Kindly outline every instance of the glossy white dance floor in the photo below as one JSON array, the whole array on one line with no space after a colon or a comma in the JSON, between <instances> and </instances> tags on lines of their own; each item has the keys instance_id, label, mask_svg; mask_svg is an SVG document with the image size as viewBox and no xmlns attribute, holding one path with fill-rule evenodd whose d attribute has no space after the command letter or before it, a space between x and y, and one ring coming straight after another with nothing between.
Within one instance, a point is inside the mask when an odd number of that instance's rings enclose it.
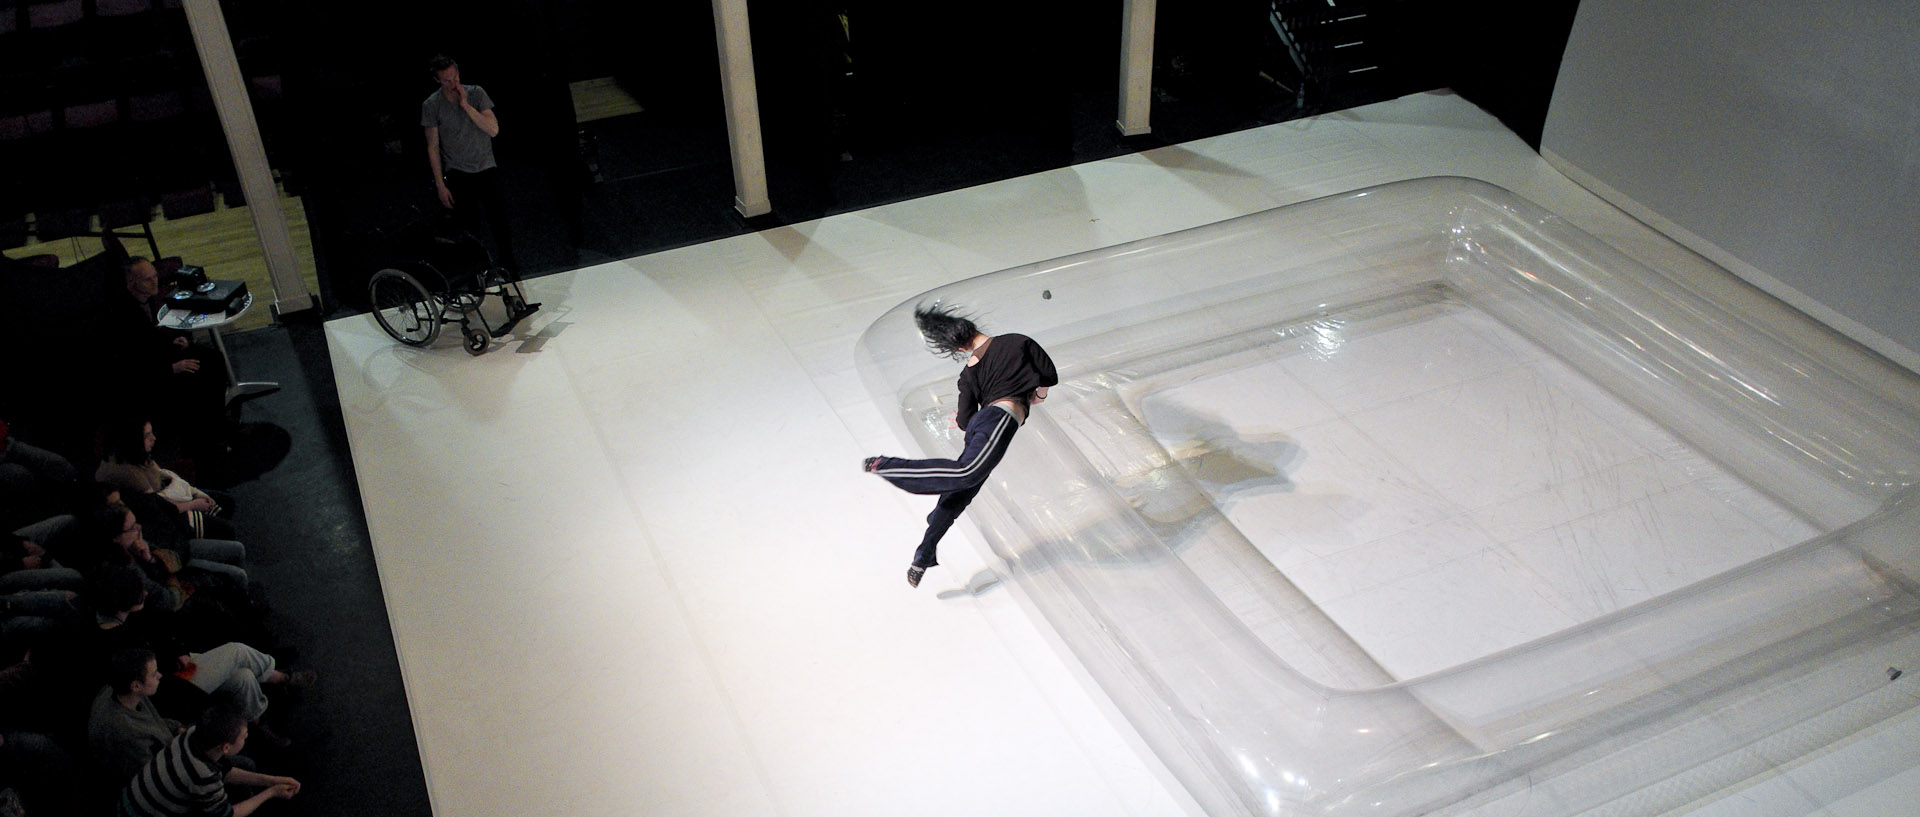
<instances>
[{"instance_id":1,"label":"glossy white dance floor","mask_svg":"<svg viewBox=\"0 0 1920 817\"><path fill-rule=\"evenodd\" d=\"M853 372L853 342L880 313L928 288L1005 268L1398 179L1463 174L1505 186L1655 266L1677 251L1561 176L1488 115L1438 92L538 279L529 294L547 306L517 337L474 359L450 337L428 351L399 347L364 315L328 325L331 352L436 814L464 817L519 815L1181 815L1199 812L1011 588L998 582L963 521L917 592L902 577L930 500L903 495L857 470L865 454L905 452ZM1282 530L1269 556L1343 624L1400 675L1447 665L1566 625L1587 609L1612 609L1700 574L1641 571L1646 553L1614 564L1560 564L1454 541L1460 552L1287 553ZM1703 815L1887 815L1913 813L1920 800L1920 718L1907 714L1833 745L1755 745L1767 773L1728 781L1681 811ZM1632 427L1634 457L1603 465L1674 482L1670 502L1706 509L1741 505L1754 536L1724 558L1742 560L1805 536L1749 497L1729 498L1698 464L1660 461L1657 430ZM1527 404L1538 365L1474 393L1486 411ZM1481 815L1554 814L1550 797L1519 794L1480 805ZM1516 566L1560 595L1521 610L1506 588ZM1627 421L1583 415L1602 405L1557 413L1556 440ZM1233 384L1199 382L1162 397L1196 409ZM1241 417L1248 427L1281 420L1333 443L1344 429L1299 418ZM1593 525L1634 524L1636 509L1596 504L1580 515ZM1458 591L1442 615L1405 607L1440 587ZM1518 623L1513 634L1465 633L1490 615ZM1647 814L1628 798L1589 813ZM1503 490L1489 474L1455 483L1474 490ZM1438 323L1415 330L1476 334L1486 328ZM1432 441L1425 455L1447 462L1451 442Z\"/></svg>"}]
</instances>

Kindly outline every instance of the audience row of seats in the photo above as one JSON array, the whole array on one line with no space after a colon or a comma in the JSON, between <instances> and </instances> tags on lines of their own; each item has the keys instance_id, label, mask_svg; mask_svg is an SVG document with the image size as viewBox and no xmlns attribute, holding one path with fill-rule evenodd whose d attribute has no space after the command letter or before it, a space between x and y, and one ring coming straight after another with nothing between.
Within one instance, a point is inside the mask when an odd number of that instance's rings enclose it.
<instances>
[{"instance_id":1,"label":"audience row of seats","mask_svg":"<svg viewBox=\"0 0 1920 817\"><path fill-rule=\"evenodd\" d=\"M167 333L150 323L157 269L109 249L80 268L48 270L11 261L0 264L0 281L61 274L92 283L90 302L68 305L66 320L84 324L101 337L86 374L96 387L74 399L78 383L53 381L46 373L73 366L17 369L0 408L0 809L15 806L28 815L109 815L156 757L169 749L205 755L204 741L190 745L192 734L226 718L243 717L252 733L240 766L263 771L296 760L297 748L280 736L314 674L292 667L267 622L264 590L248 575L249 560L272 545L250 537L247 512L227 492L221 462L234 418L221 398L210 405L166 381L194 377L186 368L221 368L191 338ZM50 418L84 415L92 434L53 434ZM249 773L238 777L282 797L291 780ZM235 804L254 792L232 791Z\"/></svg>"},{"instance_id":2,"label":"audience row of seats","mask_svg":"<svg viewBox=\"0 0 1920 817\"><path fill-rule=\"evenodd\" d=\"M145 224L156 215L177 219L214 210L216 192L230 207L244 204L220 123L179 4L146 0L60 0L0 5L0 176L10 181L0 192L0 249L19 247L30 235L45 240ZM285 129L277 48L269 32L241 36L237 48L259 125L273 159Z\"/></svg>"}]
</instances>

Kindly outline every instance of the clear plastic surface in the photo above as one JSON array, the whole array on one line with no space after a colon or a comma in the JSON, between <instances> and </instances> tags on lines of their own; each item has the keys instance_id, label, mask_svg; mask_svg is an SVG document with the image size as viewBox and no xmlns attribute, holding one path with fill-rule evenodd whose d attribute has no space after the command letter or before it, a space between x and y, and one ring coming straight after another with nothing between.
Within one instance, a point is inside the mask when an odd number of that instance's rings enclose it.
<instances>
[{"instance_id":1,"label":"clear plastic surface","mask_svg":"<svg viewBox=\"0 0 1920 817\"><path fill-rule=\"evenodd\" d=\"M1557 779L1552 809L1571 814L1637 789L1680 806L1745 773L1739 750L1782 730L1815 729L1831 741L1911 703L1861 697L1888 679L1834 669L1920 628L1920 387L1911 375L1784 310L1728 312L1507 190L1472 180L1442 177L1390 184L972 279L926 293L876 320L856 348L864 382L923 451L953 453L954 362L929 355L911 325L912 306L938 300L972 312L988 332L1021 331L1047 346L1064 380L1023 429L969 514L1000 563L1172 772L1211 814L1418 814L1463 809L1488 793Z\"/></svg>"}]
</instances>

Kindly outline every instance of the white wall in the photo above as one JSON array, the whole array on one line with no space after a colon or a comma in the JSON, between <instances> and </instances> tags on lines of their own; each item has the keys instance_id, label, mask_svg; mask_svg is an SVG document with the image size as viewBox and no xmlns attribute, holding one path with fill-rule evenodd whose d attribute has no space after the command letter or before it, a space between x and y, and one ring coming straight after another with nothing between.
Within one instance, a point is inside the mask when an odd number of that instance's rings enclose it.
<instances>
[{"instance_id":1,"label":"white wall","mask_svg":"<svg viewBox=\"0 0 1920 817\"><path fill-rule=\"evenodd\" d=\"M1804 311L1908 366L1920 370L1920 2L1910 0L1583 0L1563 59L1542 141L1542 154L1585 185Z\"/></svg>"}]
</instances>

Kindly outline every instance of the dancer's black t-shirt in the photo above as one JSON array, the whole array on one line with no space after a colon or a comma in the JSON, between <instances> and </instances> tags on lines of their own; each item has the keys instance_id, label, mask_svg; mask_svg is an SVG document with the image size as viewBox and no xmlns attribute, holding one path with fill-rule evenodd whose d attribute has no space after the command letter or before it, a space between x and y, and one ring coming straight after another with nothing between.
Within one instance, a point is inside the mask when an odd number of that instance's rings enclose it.
<instances>
[{"instance_id":1,"label":"dancer's black t-shirt","mask_svg":"<svg viewBox=\"0 0 1920 817\"><path fill-rule=\"evenodd\" d=\"M999 400L1013 398L1027 406L1036 388L1056 386L1058 379L1054 364L1041 346L1024 335L1009 333L993 337L977 363L964 369L958 380L959 401L956 417L957 424L964 429L978 410Z\"/></svg>"}]
</instances>

